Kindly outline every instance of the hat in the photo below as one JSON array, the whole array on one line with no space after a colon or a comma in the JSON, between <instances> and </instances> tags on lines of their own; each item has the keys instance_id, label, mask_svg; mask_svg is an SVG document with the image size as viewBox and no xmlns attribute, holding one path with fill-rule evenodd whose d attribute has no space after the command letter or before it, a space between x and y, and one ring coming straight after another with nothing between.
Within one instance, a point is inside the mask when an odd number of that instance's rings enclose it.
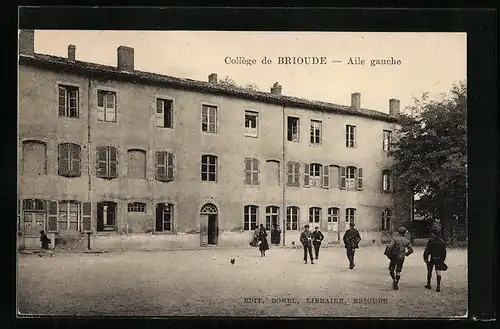
<instances>
[{"instance_id":1,"label":"hat","mask_svg":"<svg viewBox=\"0 0 500 329\"><path fill-rule=\"evenodd\" d=\"M305 225L304 228L309 228L309 225Z\"/></svg>"},{"instance_id":2,"label":"hat","mask_svg":"<svg viewBox=\"0 0 500 329\"><path fill-rule=\"evenodd\" d=\"M316 225L315 229L319 229L318 225L317 227Z\"/></svg>"},{"instance_id":3,"label":"hat","mask_svg":"<svg viewBox=\"0 0 500 329\"><path fill-rule=\"evenodd\" d=\"M400 227L398 230L399 233L402 234L406 233L407 231L408 230L404 227Z\"/></svg>"},{"instance_id":4,"label":"hat","mask_svg":"<svg viewBox=\"0 0 500 329\"><path fill-rule=\"evenodd\" d=\"M355 225L355 223L354 222L350 222L349 226L350 225L352 227L356 226Z\"/></svg>"}]
</instances>

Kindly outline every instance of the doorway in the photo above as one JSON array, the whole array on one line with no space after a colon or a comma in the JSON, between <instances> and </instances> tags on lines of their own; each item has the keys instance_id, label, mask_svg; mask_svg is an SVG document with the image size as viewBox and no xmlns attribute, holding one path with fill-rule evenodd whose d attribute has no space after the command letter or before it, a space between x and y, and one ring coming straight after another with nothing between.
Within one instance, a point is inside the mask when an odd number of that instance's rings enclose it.
<instances>
[{"instance_id":1,"label":"doorway","mask_svg":"<svg viewBox=\"0 0 500 329\"><path fill-rule=\"evenodd\" d=\"M97 231L101 232L112 231L116 231L116 203L108 201L97 202Z\"/></svg>"},{"instance_id":2,"label":"doorway","mask_svg":"<svg viewBox=\"0 0 500 329\"><path fill-rule=\"evenodd\" d=\"M200 246L217 245L218 243L219 228L218 225L218 210L216 206L210 203L206 203L201 209L200 214Z\"/></svg>"}]
</instances>

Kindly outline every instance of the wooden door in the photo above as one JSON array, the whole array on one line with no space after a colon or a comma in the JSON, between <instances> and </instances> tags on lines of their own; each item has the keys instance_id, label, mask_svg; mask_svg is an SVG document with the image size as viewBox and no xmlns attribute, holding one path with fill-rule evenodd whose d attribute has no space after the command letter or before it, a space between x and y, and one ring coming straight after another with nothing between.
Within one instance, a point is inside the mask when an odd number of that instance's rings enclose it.
<instances>
[{"instance_id":1,"label":"wooden door","mask_svg":"<svg viewBox=\"0 0 500 329\"><path fill-rule=\"evenodd\" d=\"M200 245L203 246L209 245L208 244L208 225L209 215L200 214Z\"/></svg>"}]
</instances>

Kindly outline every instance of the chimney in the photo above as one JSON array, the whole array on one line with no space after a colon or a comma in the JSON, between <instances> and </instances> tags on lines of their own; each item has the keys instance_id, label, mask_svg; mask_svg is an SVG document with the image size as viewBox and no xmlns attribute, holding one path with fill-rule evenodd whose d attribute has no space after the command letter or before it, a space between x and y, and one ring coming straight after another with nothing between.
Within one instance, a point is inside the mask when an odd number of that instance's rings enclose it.
<instances>
[{"instance_id":1,"label":"chimney","mask_svg":"<svg viewBox=\"0 0 500 329\"><path fill-rule=\"evenodd\" d=\"M389 102L389 114L392 116L398 117L400 113L400 101L397 99L390 99Z\"/></svg>"},{"instance_id":2,"label":"chimney","mask_svg":"<svg viewBox=\"0 0 500 329\"><path fill-rule=\"evenodd\" d=\"M19 54L34 57L34 30L32 29L22 29L19 33L18 46L19 44Z\"/></svg>"},{"instance_id":3,"label":"chimney","mask_svg":"<svg viewBox=\"0 0 500 329\"><path fill-rule=\"evenodd\" d=\"M75 57L76 49L75 45L69 45L68 48L68 59L71 61L75 61Z\"/></svg>"},{"instance_id":4,"label":"chimney","mask_svg":"<svg viewBox=\"0 0 500 329\"><path fill-rule=\"evenodd\" d=\"M125 46L119 46L117 50L117 64L118 70L122 71L126 71L130 72L134 71L134 48L129 47Z\"/></svg>"},{"instance_id":5,"label":"chimney","mask_svg":"<svg viewBox=\"0 0 500 329\"><path fill-rule=\"evenodd\" d=\"M277 82L275 82L273 86L272 86L270 91L272 92L270 93L277 95L281 95L282 93L282 86Z\"/></svg>"},{"instance_id":6,"label":"chimney","mask_svg":"<svg viewBox=\"0 0 500 329\"><path fill-rule=\"evenodd\" d=\"M208 82L213 84L217 84L218 80L217 78L217 74L215 73L213 73L208 76Z\"/></svg>"},{"instance_id":7,"label":"chimney","mask_svg":"<svg viewBox=\"0 0 500 329\"><path fill-rule=\"evenodd\" d=\"M351 108L354 110L360 110L360 98L361 96L359 92L358 92L351 94Z\"/></svg>"}]
</instances>

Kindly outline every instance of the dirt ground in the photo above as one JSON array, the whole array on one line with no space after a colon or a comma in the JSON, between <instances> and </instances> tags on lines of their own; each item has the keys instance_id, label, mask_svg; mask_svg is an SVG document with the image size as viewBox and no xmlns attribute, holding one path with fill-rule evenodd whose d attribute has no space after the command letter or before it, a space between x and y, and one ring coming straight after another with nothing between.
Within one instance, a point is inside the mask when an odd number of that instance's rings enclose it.
<instances>
[{"instance_id":1,"label":"dirt ground","mask_svg":"<svg viewBox=\"0 0 500 329\"><path fill-rule=\"evenodd\" d=\"M383 254L383 247L368 247L356 251L356 269L349 270L344 248L323 248L315 265L302 263L302 249L273 249L262 259L256 249L226 250L130 252L99 254L57 254L53 257L40 257L36 255L18 255L18 309L20 314L43 315L193 316L283 316L332 317L437 317L465 316L467 308L467 251L458 249L448 251L447 263L450 269L444 273L441 292L435 292L435 276L432 283L433 290L424 289L426 270L422 257L423 248L416 248L415 253L406 259L399 291L392 290L387 260ZM230 264L230 258L235 258L235 265Z\"/></svg>"}]
</instances>

